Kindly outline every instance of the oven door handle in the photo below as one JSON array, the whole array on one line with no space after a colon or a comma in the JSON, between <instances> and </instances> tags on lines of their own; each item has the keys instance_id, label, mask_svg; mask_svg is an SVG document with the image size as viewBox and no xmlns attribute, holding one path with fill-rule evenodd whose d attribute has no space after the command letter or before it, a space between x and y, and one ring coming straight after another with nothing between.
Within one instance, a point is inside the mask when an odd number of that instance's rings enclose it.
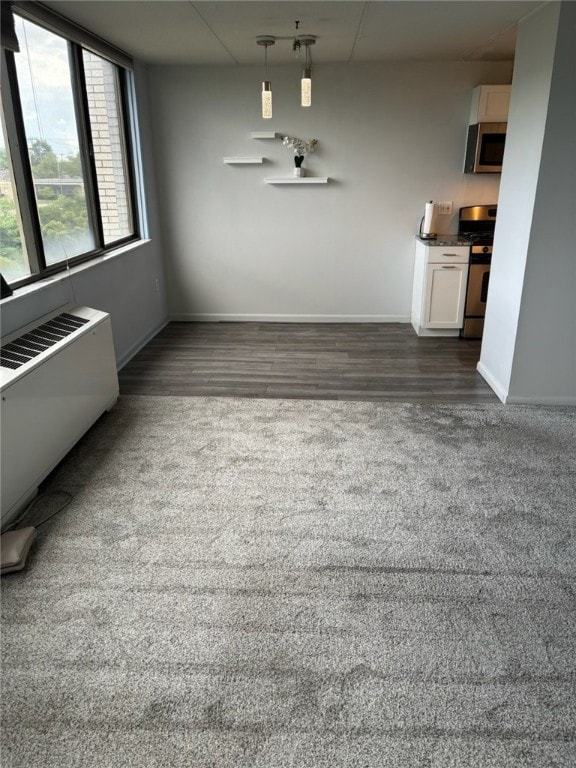
<instances>
[{"instance_id":1,"label":"oven door handle","mask_svg":"<svg viewBox=\"0 0 576 768\"><path fill-rule=\"evenodd\" d=\"M487 299L489 279L490 274L489 269L483 273L482 278L481 292L480 299L482 302L486 303Z\"/></svg>"}]
</instances>

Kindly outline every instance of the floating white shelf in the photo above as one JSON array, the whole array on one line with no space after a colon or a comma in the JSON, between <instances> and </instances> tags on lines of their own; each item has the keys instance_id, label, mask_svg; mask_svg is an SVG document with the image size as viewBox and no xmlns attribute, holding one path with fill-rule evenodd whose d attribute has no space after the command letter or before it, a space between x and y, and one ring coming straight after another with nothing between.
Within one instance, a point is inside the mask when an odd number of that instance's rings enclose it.
<instances>
[{"instance_id":1,"label":"floating white shelf","mask_svg":"<svg viewBox=\"0 0 576 768\"><path fill-rule=\"evenodd\" d=\"M262 164L264 159L263 157L249 156L240 156L236 157L223 157L223 162L226 164Z\"/></svg>"},{"instance_id":2,"label":"floating white shelf","mask_svg":"<svg viewBox=\"0 0 576 768\"><path fill-rule=\"evenodd\" d=\"M281 138L282 134L272 131L258 131L254 132L251 132L251 139L272 139Z\"/></svg>"},{"instance_id":3,"label":"floating white shelf","mask_svg":"<svg viewBox=\"0 0 576 768\"><path fill-rule=\"evenodd\" d=\"M269 184L324 184L328 183L329 179L328 177L284 177L280 178L265 178L264 181Z\"/></svg>"}]
</instances>

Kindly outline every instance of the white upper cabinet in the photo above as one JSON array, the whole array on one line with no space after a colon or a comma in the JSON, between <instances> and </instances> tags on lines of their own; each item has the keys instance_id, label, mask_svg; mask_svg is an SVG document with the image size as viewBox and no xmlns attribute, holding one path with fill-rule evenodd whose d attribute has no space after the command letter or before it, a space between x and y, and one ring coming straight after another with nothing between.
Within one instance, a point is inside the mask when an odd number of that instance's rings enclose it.
<instances>
[{"instance_id":1,"label":"white upper cabinet","mask_svg":"<svg viewBox=\"0 0 576 768\"><path fill-rule=\"evenodd\" d=\"M473 124L481 122L507 122L509 108L511 89L511 85L481 85L474 88L470 113L469 124Z\"/></svg>"}]
</instances>

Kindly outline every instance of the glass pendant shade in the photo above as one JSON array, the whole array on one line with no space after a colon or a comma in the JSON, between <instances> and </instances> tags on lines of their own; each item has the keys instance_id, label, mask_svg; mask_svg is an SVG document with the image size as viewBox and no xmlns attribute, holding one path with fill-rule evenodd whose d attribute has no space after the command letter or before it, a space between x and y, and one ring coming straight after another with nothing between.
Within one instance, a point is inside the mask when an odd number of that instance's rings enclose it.
<instances>
[{"instance_id":1,"label":"glass pendant shade","mask_svg":"<svg viewBox=\"0 0 576 768\"><path fill-rule=\"evenodd\" d=\"M271 81L263 81L262 86L262 118L267 119L272 118L272 100Z\"/></svg>"},{"instance_id":2,"label":"glass pendant shade","mask_svg":"<svg viewBox=\"0 0 576 768\"><path fill-rule=\"evenodd\" d=\"M303 70L301 82L301 106L306 107L311 106L311 94L312 86L311 73L311 69L307 68Z\"/></svg>"}]
</instances>

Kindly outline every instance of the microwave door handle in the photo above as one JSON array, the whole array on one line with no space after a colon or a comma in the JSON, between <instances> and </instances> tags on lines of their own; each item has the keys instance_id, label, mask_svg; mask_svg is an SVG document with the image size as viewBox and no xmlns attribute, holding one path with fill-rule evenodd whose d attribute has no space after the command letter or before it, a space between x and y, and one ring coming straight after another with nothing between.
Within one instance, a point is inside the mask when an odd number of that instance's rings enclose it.
<instances>
[{"instance_id":1,"label":"microwave door handle","mask_svg":"<svg viewBox=\"0 0 576 768\"><path fill-rule=\"evenodd\" d=\"M481 162L483 136L484 131L482 125L479 125L478 135L477 140L474 167L476 171L479 169Z\"/></svg>"}]
</instances>

